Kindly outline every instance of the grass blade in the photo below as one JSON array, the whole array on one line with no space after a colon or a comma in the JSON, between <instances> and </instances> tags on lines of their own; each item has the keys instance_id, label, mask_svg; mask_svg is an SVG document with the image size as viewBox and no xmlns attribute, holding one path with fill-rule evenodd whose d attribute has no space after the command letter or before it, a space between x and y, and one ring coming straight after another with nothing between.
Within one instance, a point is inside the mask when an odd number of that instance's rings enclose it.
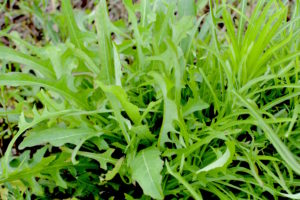
<instances>
[{"instance_id":1,"label":"grass blade","mask_svg":"<svg viewBox=\"0 0 300 200\"><path fill-rule=\"evenodd\" d=\"M281 157L288 165L290 167L299 175L300 175L300 166L299 162L295 159L295 156L280 139L268 124L264 122L264 120L256 109L251 106L244 98L234 91L233 92L233 93L244 105L249 111L254 118L258 121L259 125L259 127L263 130L267 137L275 148Z\"/></svg>"}]
</instances>

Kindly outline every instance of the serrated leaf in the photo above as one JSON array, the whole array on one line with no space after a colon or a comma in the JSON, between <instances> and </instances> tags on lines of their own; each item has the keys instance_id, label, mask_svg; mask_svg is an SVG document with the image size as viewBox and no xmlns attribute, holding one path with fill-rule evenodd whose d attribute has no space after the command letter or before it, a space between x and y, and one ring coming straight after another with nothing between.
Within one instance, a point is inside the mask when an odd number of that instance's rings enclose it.
<instances>
[{"instance_id":1,"label":"serrated leaf","mask_svg":"<svg viewBox=\"0 0 300 200\"><path fill-rule=\"evenodd\" d=\"M12 168L10 165L9 171L6 175L0 174L0 184L5 183L9 183L18 187L18 181L22 181L22 182L27 188L31 188L34 194L39 195L43 195L43 188L41 184L37 182L36 178L43 179L48 179L48 181L55 181L57 185L61 186L66 188L66 184L60 175L59 172L60 169L63 169L71 165L71 161L66 158L70 157L70 154L66 154L64 153L60 154L58 158L54 155L48 157L44 157L40 158L45 152L45 147L34 154L33 159L29 160L29 156L26 152L22 154L19 158L21 162L17 168ZM57 172L56 174L53 172Z\"/></svg>"},{"instance_id":2,"label":"serrated leaf","mask_svg":"<svg viewBox=\"0 0 300 200\"><path fill-rule=\"evenodd\" d=\"M60 154L58 158L52 162L50 166L49 167L44 169L42 173L49 174L55 183L57 185L61 187L66 189L67 188L67 184L65 180L64 180L60 174L60 170L63 169L68 166L71 166L72 164L70 161L69 156L70 158L70 154L63 153L61 154Z\"/></svg>"},{"instance_id":3,"label":"serrated leaf","mask_svg":"<svg viewBox=\"0 0 300 200\"><path fill-rule=\"evenodd\" d=\"M107 163L115 164L117 163L117 159L111 157L111 156L114 151L115 150L110 148L103 153L92 153L83 151L79 151L78 150L77 155L79 155L96 160L99 162L101 168L105 170L107 170ZM61 148L69 151L73 151L66 148Z\"/></svg>"},{"instance_id":4,"label":"serrated leaf","mask_svg":"<svg viewBox=\"0 0 300 200\"><path fill-rule=\"evenodd\" d=\"M168 91L170 86L168 86L168 81L165 79L159 74L153 71L150 75L154 78L155 82L159 85L163 94L164 100L164 108L163 123L162 123L158 141L159 146L163 146L166 142L171 142L171 141L168 136L168 133L171 132L175 131L173 124L176 121L178 121L178 111L177 106L175 102L175 100L170 99L168 96Z\"/></svg>"},{"instance_id":5,"label":"serrated leaf","mask_svg":"<svg viewBox=\"0 0 300 200\"><path fill-rule=\"evenodd\" d=\"M67 189L67 184L63 179L60 174L60 173L59 169L55 169L57 170L54 170L48 173L51 175L51 176L56 185L61 187L65 189Z\"/></svg>"},{"instance_id":6,"label":"serrated leaf","mask_svg":"<svg viewBox=\"0 0 300 200\"><path fill-rule=\"evenodd\" d=\"M15 180L26 179L30 179L35 176L36 177L38 177L39 176L41 171L45 169L55 158L57 156L50 156L45 158L44 158L37 164L33 166L31 166L25 165L21 168L16 169L9 173L5 176L0 176L0 185L1 183L10 182Z\"/></svg>"},{"instance_id":7,"label":"serrated leaf","mask_svg":"<svg viewBox=\"0 0 300 200\"><path fill-rule=\"evenodd\" d=\"M30 165L35 165L39 163L43 158L46 152L48 147L46 146L42 147L41 149L37 150L37 152L33 155L32 162L31 161Z\"/></svg>"},{"instance_id":8,"label":"serrated leaf","mask_svg":"<svg viewBox=\"0 0 300 200\"><path fill-rule=\"evenodd\" d=\"M54 77L54 73L52 69L47 66L46 63L32 56L27 55L7 47L1 46L0 47L0 59L4 60L18 63L23 64L29 67L30 68L35 70L39 72L45 77L49 78Z\"/></svg>"},{"instance_id":9,"label":"serrated leaf","mask_svg":"<svg viewBox=\"0 0 300 200\"><path fill-rule=\"evenodd\" d=\"M86 128L71 129L65 128L56 127L52 128L39 130L33 130L28 132L28 135L22 142L19 146L20 149L23 149L27 147L30 147L47 143L50 143L51 145L59 147L67 143L75 144L76 145L83 139L88 136L95 135L98 133L92 129Z\"/></svg>"},{"instance_id":10,"label":"serrated leaf","mask_svg":"<svg viewBox=\"0 0 300 200\"><path fill-rule=\"evenodd\" d=\"M149 148L143 150L137 154L131 165L132 173L132 178L137 181L142 188L144 193L150 196L155 199L163 199L163 195L161 183L162 181L161 171L163 167L163 162L160 157L160 152L157 148L153 147L149 147Z\"/></svg>"},{"instance_id":11,"label":"serrated leaf","mask_svg":"<svg viewBox=\"0 0 300 200\"><path fill-rule=\"evenodd\" d=\"M7 165L8 165L11 152L12 149L14 144L24 131L36 125L42 121L67 114L74 112L75 111L69 110L64 110L56 112L50 113L48 112L46 108L43 111L40 115L34 106L33 112L34 116L32 121L31 122L27 122L25 118L24 113L22 112L19 119L19 125L18 123L19 130L15 136L13 137L11 141L10 141L5 153L4 160L5 165L3 165L3 174L9 173L8 172Z\"/></svg>"},{"instance_id":12,"label":"serrated leaf","mask_svg":"<svg viewBox=\"0 0 300 200\"><path fill-rule=\"evenodd\" d=\"M29 186L29 188L32 188L32 193L39 196L43 196L44 194L44 188L39 184L35 178L36 177L32 177L28 178L23 178L23 181L25 181L25 184Z\"/></svg>"},{"instance_id":13,"label":"serrated leaf","mask_svg":"<svg viewBox=\"0 0 300 200\"><path fill-rule=\"evenodd\" d=\"M106 173L105 177L105 181L107 181L111 180L116 176L120 169L123 163L124 159L124 157L123 157L117 161L114 168Z\"/></svg>"},{"instance_id":14,"label":"serrated leaf","mask_svg":"<svg viewBox=\"0 0 300 200\"><path fill-rule=\"evenodd\" d=\"M65 114L69 114L75 111L70 110L65 110L54 112L49 112L46 107L41 113L41 115L37 110L35 106L32 111L33 111L33 119L29 122L25 119L24 112L22 112L19 118L19 124L18 122L19 130L18 132L23 132L27 129L32 127L45 120L65 115Z\"/></svg>"},{"instance_id":15,"label":"serrated leaf","mask_svg":"<svg viewBox=\"0 0 300 200\"><path fill-rule=\"evenodd\" d=\"M82 94L75 94L77 93L72 91L67 87L66 80L59 80L61 81L38 78L32 75L15 72L12 73L0 74L0 85L11 86L34 86L45 87L59 93L60 94L64 97L66 97L76 103L76 104L85 108L89 108L86 102L81 97L86 95Z\"/></svg>"}]
</instances>

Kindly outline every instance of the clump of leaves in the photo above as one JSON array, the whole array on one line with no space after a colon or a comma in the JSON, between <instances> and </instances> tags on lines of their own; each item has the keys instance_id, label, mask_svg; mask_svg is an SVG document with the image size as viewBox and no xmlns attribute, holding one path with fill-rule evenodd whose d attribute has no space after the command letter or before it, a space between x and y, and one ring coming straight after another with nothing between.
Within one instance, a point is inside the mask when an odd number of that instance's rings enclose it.
<instances>
[{"instance_id":1,"label":"clump of leaves","mask_svg":"<svg viewBox=\"0 0 300 200\"><path fill-rule=\"evenodd\" d=\"M294 199L300 199L300 146L299 99L300 94L299 69L300 1L289 7L285 1L257 1L253 11L246 1L208 1L180 0L176 1L162 0L142 0L136 4L129 0L123 1L128 13L128 20L110 21L106 1L101 0L92 12L88 13L73 9L70 0L62 0L60 11L52 12L48 19L58 27L59 32L51 32L51 26L43 25L46 37L42 46L30 43L8 29L2 30L0 34L10 39L11 47L0 45L1 70L0 79L3 108L0 113L11 126L4 134L11 139L1 160L0 170L1 198L67 198L71 197L101 199L115 198L128 199L177 199L181 198L208 199L212 198L227 199L266 199L284 197ZM8 101L14 106L6 107Z\"/></svg>"}]
</instances>

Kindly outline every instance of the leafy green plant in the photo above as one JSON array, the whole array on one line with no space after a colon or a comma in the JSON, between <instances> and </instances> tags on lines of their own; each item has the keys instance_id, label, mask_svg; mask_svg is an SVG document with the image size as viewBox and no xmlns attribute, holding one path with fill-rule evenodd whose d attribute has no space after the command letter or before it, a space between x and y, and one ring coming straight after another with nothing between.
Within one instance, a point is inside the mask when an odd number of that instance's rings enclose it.
<instances>
[{"instance_id":1,"label":"leafy green plant","mask_svg":"<svg viewBox=\"0 0 300 200\"><path fill-rule=\"evenodd\" d=\"M299 69L300 1L296 0L290 8L287 1L251 1L255 6L253 10L245 1L177 0L142 0L136 4L129 0L122 0L128 13L128 20L110 21L106 1L100 0L91 13L72 9L71 0L61 0L61 9L47 15L39 7L40 1L20 1L21 10L32 13L42 25L44 36L42 43L32 43L8 28L0 31L0 36L10 39L10 46L0 45L1 71L0 75L1 101L0 115L9 126L1 131L0 137L9 142L1 159L0 171L1 199L50 198L107 199L111 198L132 199L208 199L212 198L227 199L241 199L300 198L300 143L299 98L300 94ZM53 31L53 23L61 31Z\"/></svg>"}]
</instances>

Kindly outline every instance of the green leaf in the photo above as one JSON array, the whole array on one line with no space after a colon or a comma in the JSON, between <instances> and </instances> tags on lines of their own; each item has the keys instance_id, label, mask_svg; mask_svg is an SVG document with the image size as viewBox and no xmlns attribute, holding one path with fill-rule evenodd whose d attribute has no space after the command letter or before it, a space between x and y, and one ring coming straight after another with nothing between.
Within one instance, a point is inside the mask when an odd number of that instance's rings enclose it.
<instances>
[{"instance_id":1,"label":"green leaf","mask_svg":"<svg viewBox=\"0 0 300 200\"><path fill-rule=\"evenodd\" d=\"M82 50L78 48L74 47L75 46L71 44L67 44L68 48L70 48L73 54L79 58L86 63L86 67L92 72L96 75L98 75L100 73L100 69L99 68L94 62L91 57L90 57Z\"/></svg>"},{"instance_id":2,"label":"green leaf","mask_svg":"<svg viewBox=\"0 0 300 200\"><path fill-rule=\"evenodd\" d=\"M116 45L113 44L114 60L114 64L115 80L115 84L118 86L122 87L122 81L121 83L122 73L122 68L120 58L120 54L119 56L118 50L116 46Z\"/></svg>"},{"instance_id":3,"label":"green leaf","mask_svg":"<svg viewBox=\"0 0 300 200\"><path fill-rule=\"evenodd\" d=\"M43 157L39 162L32 164L28 164L28 158L27 160L23 160L21 165L16 168L11 168L9 169L13 171L10 171L6 176L0 175L0 184L8 182L14 183L12 182L20 180L24 181L25 185L29 184L28 186L34 189L34 188L38 189L34 192L40 193L38 194L41 195L42 189L41 185L39 185L37 181L36 183L35 177L44 178L48 178L51 180L57 180L58 176L60 176L59 174L53 174L52 172L56 171L58 173L58 170L62 169L66 167L70 166L71 162L66 160L66 154L61 154L59 158L56 161L56 156L54 155L47 157ZM61 178L59 185L64 186L66 185L62 182L64 182ZM43 174L45 173L51 175L46 177ZM53 178L52 175L56 175Z\"/></svg>"},{"instance_id":4,"label":"green leaf","mask_svg":"<svg viewBox=\"0 0 300 200\"><path fill-rule=\"evenodd\" d=\"M91 129L87 128L70 129L66 128L57 127L53 127L53 128L38 130L33 129L33 130L27 132L27 136L25 138L19 146L20 149L23 149L27 147L33 147L31 146L41 145L46 143L50 143L51 145L59 147L67 143L75 144L76 145L83 139L88 136L95 135L97 135L97 132Z\"/></svg>"},{"instance_id":5,"label":"green leaf","mask_svg":"<svg viewBox=\"0 0 300 200\"><path fill-rule=\"evenodd\" d=\"M41 152L44 151L40 149L34 155L33 159L30 160L30 158L29 151L26 151L19 156L18 158L14 158L15 161L19 161L17 166L12 166L10 161L14 159L12 158L11 157L9 164L6 166L8 170L6 174L0 174L0 183L10 182L18 180L28 180L34 184L37 184L31 181L35 177L39 177L42 170L46 166L50 164L55 158L55 156L45 157L43 157L45 152ZM43 155L38 155L38 154L42 154Z\"/></svg>"},{"instance_id":6,"label":"green leaf","mask_svg":"<svg viewBox=\"0 0 300 200\"><path fill-rule=\"evenodd\" d=\"M175 177L180 183L184 185L184 186L191 194L194 198L194 199L198 200L202 200L203 199L201 193L196 192L194 188L178 173L172 171L171 167L170 167L168 162L166 162L166 165L168 173Z\"/></svg>"},{"instance_id":7,"label":"green leaf","mask_svg":"<svg viewBox=\"0 0 300 200\"><path fill-rule=\"evenodd\" d=\"M124 0L123 2L125 6L128 13L128 18L131 23L132 23L132 27L135 39L137 50L137 57L138 69L141 69L145 67L144 64L144 55L142 49L143 43L141 35L138 24L138 20L135 14L135 11L134 6L131 0Z\"/></svg>"},{"instance_id":8,"label":"green leaf","mask_svg":"<svg viewBox=\"0 0 300 200\"><path fill-rule=\"evenodd\" d=\"M73 11L72 6L70 0L64 0L61 2L62 14L62 15L65 21L65 25L67 26L68 32L70 36L71 41L77 48L82 49L83 49L83 44L80 39L81 32L80 31L77 25L75 20Z\"/></svg>"},{"instance_id":9,"label":"green leaf","mask_svg":"<svg viewBox=\"0 0 300 200\"><path fill-rule=\"evenodd\" d=\"M287 198L292 199L300 199L300 193L292 194L287 194L281 193L279 194Z\"/></svg>"},{"instance_id":10,"label":"green leaf","mask_svg":"<svg viewBox=\"0 0 300 200\"><path fill-rule=\"evenodd\" d=\"M170 85L167 79L163 77L159 74L155 72L151 72L151 74L150 74L154 79L156 83L160 87L163 94L164 100L163 122L161 126L161 129L159 134L158 143L159 146L163 146L166 142L171 142L171 141L168 136L169 131L170 132L174 132L175 130L173 123L178 120L178 111L177 106L175 102L175 100L170 99L168 96L168 91L171 86Z\"/></svg>"},{"instance_id":11,"label":"green leaf","mask_svg":"<svg viewBox=\"0 0 300 200\"><path fill-rule=\"evenodd\" d=\"M54 170L50 172L48 172L48 173L52 178L55 182L56 185L61 187L65 189L67 189L67 184L63 179L60 174L60 170L59 169L55 169L57 170Z\"/></svg>"},{"instance_id":12,"label":"green leaf","mask_svg":"<svg viewBox=\"0 0 300 200\"><path fill-rule=\"evenodd\" d=\"M82 151L78 151L77 154L78 155L93 159L99 162L101 168L105 170L107 170L107 163L115 164L119 161L116 159L111 157L111 156L114 151L115 150L110 148L103 153L94 153ZM68 152L72 152L73 151L67 148L63 147L61 149Z\"/></svg>"},{"instance_id":13,"label":"green leaf","mask_svg":"<svg viewBox=\"0 0 300 200\"><path fill-rule=\"evenodd\" d=\"M0 47L0 59L17 63L23 64L27 66L27 67L37 71L38 72L40 72L44 77L49 78L54 77L54 73L52 69L50 68L49 67L49 63L45 62L40 60L35 57L24 54L20 52L7 47L1 46Z\"/></svg>"},{"instance_id":14,"label":"green leaf","mask_svg":"<svg viewBox=\"0 0 300 200\"><path fill-rule=\"evenodd\" d=\"M163 194L161 184L162 180L161 171L163 167L163 162L160 158L160 152L157 148L153 147L149 147L149 148L143 150L139 152L133 161L131 165L132 173L132 178L137 181L142 188L144 193L150 196L155 199L163 199Z\"/></svg>"},{"instance_id":15,"label":"green leaf","mask_svg":"<svg viewBox=\"0 0 300 200\"><path fill-rule=\"evenodd\" d=\"M24 114L24 112L22 112L20 116L18 125L19 129L18 131L9 143L9 144L6 150L4 158L4 163L8 163L13 146L17 139L21 136L23 132L30 128L47 119L55 118L56 117L63 116L67 114L77 113L71 110L64 110L51 113L50 114L46 108L45 108L41 114L37 111L35 107L33 109L33 119L29 122L26 121ZM4 166L3 164L3 174L6 174L8 171L7 167L8 165L9 164L5 164Z\"/></svg>"},{"instance_id":16,"label":"green leaf","mask_svg":"<svg viewBox=\"0 0 300 200\"><path fill-rule=\"evenodd\" d=\"M188 36L187 35L188 31L189 31L193 28L194 22L194 18L189 16L184 16L175 24L174 25L172 28L173 31L172 40L175 43L173 44L178 44L183 39Z\"/></svg>"},{"instance_id":17,"label":"green leaf","mask_svg":"<svg viewBox=\"0 0 300 200\"><path fill-rule=\"evenodd\" d=\"M179 17L186 16L194 16L196 13L196 8L195 1L193 0L179 0L178 7L178 11Z\"/></svg>"},{"instance_id":18,"label":"green leaf","mask_svg":"<svg viewBox=\"0 0 300 200\"><path fill-rule=\"evenodd\" d=\"M83 107L84 108L88 108L88 106L84 99L83 101L81 98L84 96L82 93L80 95L70 90L67 86L66 80L61 79L60 81L38 78L34 76L27 74L15 72L12 73L0 74L0 85L11 86L34 86L45 87L54 91L71 100L77 104L78 105Z\"/></svg>"},{"instance_id":19,"label":"green leaf","mask_svg":"<svg viewBox=\"0 0 300 200\"><path fill-rule=\"evenodd\" d=\"M49 174L54 181L56 185L57 185L65 189L67 188L67 183L63 178L60 173L60 170L64 169L67 167L71 166L72 164L70 161L69 156L70 158L70 154L66 153L61 153L57 159L53 161L49 167L44 169L42 173Z\"/></svg>"},{"instance_id":20,"label":"green leaf","mask_svg":"<svg viewBox=\"0 0 300 200\"><path fill-rule=\"evenodd\" d=\"M139 0L136 4L131 0L124 0L116 6L107 0L89 1L84 9L77 7L75 1L68 0L58 1L52 0L16 1L1 0L0 13L6 13L1 23L5 28L0 31L0 119L0 142L4 142L0 150L0 181L1 199L27 199L60 196L70 196L81 199L89 197L94 199L117 198L125 186L126 199L205 199L267 199L271 195L274 199L287 198L299 198L299 124L299 65L300 1L263 0L259 1L167 0ZM27 25L34 25L39 32L27 30ZM32 23L20 23L29 17L33 16ZM115 16L121 14L121 19L109 19ZM161 158L167 158L164 166Z\"/></svg>"},{"instance_id":21,"label":"green leaf","mask_svg":"<svg viewBox=\"0 0 300 200\"><path fill-rule=\"evenodd\" d=\"M56 75L57 80L58 79L60 79L65 72L66 71L62 65L61 58L62 53L63 55L64 50L63 46L58 46L58 45L56 46L50 46L46 48L46 53L50 59L52 65Z\"/></svg>"},{"instance_id":22,"label":"green leaf","mask_svg":"<svg viewBox=\"0 0 300 200\"><path fill-rule=\"evenodd\" d=\"M264 119L261 116L257 109L253 108L248 101L247 101L237 93L233 90L233 94L237 96L240 101L248 108L251 114L257 121L259 125L262 129L266 135L266 136L270 141L282 158L288 165L290 167L298 174L300 175L300 165L295 156L288 148L280 139L278 136L269 125L265 123Z\"/></svg>"},{"instance_id":23,"label":"green leaf","mask_svg":"<svg viewBox=\"0 0 300 200\"><path fill-rule=\"evenodd\" d=\"M235 147L233 142L227 142L227 148L224 154L216 160L203 168L198 170L196 173L197 174L201 173L202 172L208 172L212 170L216 170L221 168L225 168L232 160L232 158L235 152Z\"/></svg>"},{"instance_id":24,"label":"green leaf","mask_svg":"<svg viewBox=\"0 0 300 200\"><path fill-rule=\"evenodd\" d=\"M124 160L124 157L123 157L117 161L114 168L112 170L108 171L106 175L105 176L105 181L108 181L113 179L117 174L119 172Z\"/></svg>"},{"instance_id":25,"label":"green leaf","mask_svg":"<svg viewBox=\"0 0 300 200\"><path fill-rule=\"evenodd\" d=\"M183 108L183 117L185 117L190 114L196 111L202 111L200 110L206 109L210 106L205 102L198 96L194 98L190 98L187 103Z\"/></svg>"},{"instance_id":26,"label":"green leaf","mask_svg":"<svg viewBox=\"0 0 300 200\"><path fill-rule=\"evenodd\" d=\"M116 97L121 104L124 109L130 118L135 124L139 124L141 117L138 107L130 102L128 99L128 97L124 89L119 86L107 86L101 83L102 82L97 82L98 84L105 93L109 93L114 95L114 97Z\"/></svg>"},{"instance_id":27,"label":"green leaf","mask_svg":"<svg viewBox=\"0 0 300 200\"><path fill-rule=\"evenodd\" d=\"M99 47L99 54L101 62L101 78L104 82L108 84L112 84L114 79L115 74L114 73L114 62L112 42L110 39L110 27L111 27L107 10L106 1L104 0L100 0L99 4L97 6L95 15L95 19L97 32Z\"/></svg>"}]
</instances>

